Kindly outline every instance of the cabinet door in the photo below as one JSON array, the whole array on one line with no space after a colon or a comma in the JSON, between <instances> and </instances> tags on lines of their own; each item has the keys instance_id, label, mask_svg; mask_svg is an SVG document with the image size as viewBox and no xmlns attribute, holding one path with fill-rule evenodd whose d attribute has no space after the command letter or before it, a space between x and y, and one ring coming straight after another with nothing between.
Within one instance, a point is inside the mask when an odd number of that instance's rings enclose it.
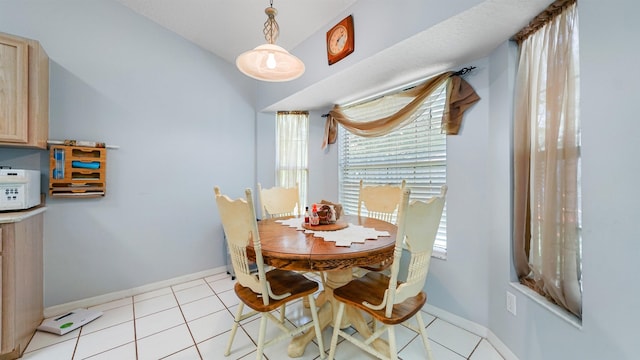
<instances>
[{"instance_id":1,"label":"cabinet door","mask_svg":"<svg viewBox=\"0 0 640 360\"><path fill-rule=\"evenodd\" d=\"M2 315L3 315L3 304L2 300L3 296L3 290L2 281L0 281L0 320L4 318ZM0 322L0 340L3 339L3 325L1 321ZM0 279L2 279L2 257L0 254ZM4 349L2 347L2 342L0 341L0 355ZM0 231L1 233L1 229L0 227ZM0 241L1 243L1 239L0 237Z\"/></svg>"},{"instance_id":2,"label":"cabinet door","mask_svg":"<svg viewBox=\"0 0 640 360\"><path fill-rule=\"evenodd\" d=\"M5 318L1 315L3 315L3 301L2 303L3 295L3 291L2 270L3 266L2 261L2 251L3 233L3 228L0 224L0 353L2 353L3 347L2 349L3 330L2 319Z\"/></svg>"},{"instance_id":3,"label":"cabinet door","mask_svg":"<svg viewBox=\"0 0 640 360\"><path fill-rule=\"evenodd\" d=\"M0 224L3 245L1 258L2 286L1 324L2 328L0 342L0 359L15 359L21 356L43 318L43 216L42 212L14 223Z\"/></svg>"},{"instance_id":4,"label":"cabinet door","mask_svg":"<svg viewBox=\"0 0 640 360\"><path fill-rule=\"evenodd\" d=\"M28 143L28 44L24 42L4 36L0 33L0 142L23 144Z\"/></svg>"}]
</instances>

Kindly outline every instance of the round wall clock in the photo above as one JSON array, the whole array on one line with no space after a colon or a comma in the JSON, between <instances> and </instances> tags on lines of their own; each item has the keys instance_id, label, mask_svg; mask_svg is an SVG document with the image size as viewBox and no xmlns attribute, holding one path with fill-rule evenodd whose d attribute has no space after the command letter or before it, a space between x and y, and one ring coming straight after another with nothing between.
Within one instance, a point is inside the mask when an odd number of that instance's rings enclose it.
<instances>
[{"instance_id":1,"label":"round wall clock","mask_svg":"<svg viewBox=\"0 0 640 360\"><path fill-rule=\"evenodd\" d=\"M354 51L354 32L353 19L352 15L349 15L329 30L326 35L327 49L328 64L331 65L342 59Z\"/></svg>"}]
</instances>

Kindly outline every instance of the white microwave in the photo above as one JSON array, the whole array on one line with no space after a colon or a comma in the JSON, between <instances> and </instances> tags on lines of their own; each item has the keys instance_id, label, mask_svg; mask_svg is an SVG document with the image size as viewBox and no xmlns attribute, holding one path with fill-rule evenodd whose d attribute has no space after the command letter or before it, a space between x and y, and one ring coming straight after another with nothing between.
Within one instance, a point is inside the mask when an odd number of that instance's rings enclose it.
<instances>
[{"instance_id":1,"label":"white microwave","mask_svg":"<svg viewBox=\"0 0 640 360\"><path fill-rule=\"evenodd\" d=\"M30 208L35 206L40 205L40 171L32 170L10 169L0 169L0 211L13 210L21 210Z\"/></svg>"}]
</instances>

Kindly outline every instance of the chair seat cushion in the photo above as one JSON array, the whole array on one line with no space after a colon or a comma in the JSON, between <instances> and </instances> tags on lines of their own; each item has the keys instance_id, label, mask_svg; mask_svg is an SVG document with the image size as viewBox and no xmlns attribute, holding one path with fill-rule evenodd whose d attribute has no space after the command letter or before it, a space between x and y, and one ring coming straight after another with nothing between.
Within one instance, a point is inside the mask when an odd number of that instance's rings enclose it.
<instances>
[{"instance_id":1,"label":"chair seat cushion","mask_svg":"<svg viewBox=\"0 0 640 360\"><path fill-rule=\"evenodd\" d=\"M333 294L337 300L358 308L368 313L376 319L384 324L393 325L401 323L410 318L425 305L427 296L423 291L399 304L394 304L391 317L387 318L385 314L386 309L376 310L371 309L362 303L366 301L373 305L381 304L390 280L388 276L382 274L377 272L370 272L360 278L354 279L347 284L334 290Z\"/></svg>"},{"instance_id":2,"label":"chair seat cushion","mask_svg":"<svg viewBox=\"0 0 640 360\"><path fill-rule=\"evenodd\" d=\"M269 299L269 304L264 306L262 297L255 293L249 288L243 286L238 282L235 283L234 289L239 299L252 309L261 312L267 312L278 308L283 304L313 293L319 289L318 283L296 272L277 269L266 272L266 278L271 286L272 292L277 295L288 293L292 295L280 300Z\"/></svg>"}]
</instances>

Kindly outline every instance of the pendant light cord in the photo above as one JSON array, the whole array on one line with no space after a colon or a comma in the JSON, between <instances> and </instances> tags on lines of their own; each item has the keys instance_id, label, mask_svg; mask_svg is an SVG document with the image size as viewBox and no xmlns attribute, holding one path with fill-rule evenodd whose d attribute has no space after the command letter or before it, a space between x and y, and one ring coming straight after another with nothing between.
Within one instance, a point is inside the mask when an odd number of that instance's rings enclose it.
<instances>
[{"instance_id":1,"label":"pendant light cord","mask_svg":"<svg viewBox=\"0 0 640 360\"><path fill-rule=\"evenodd\" d=\"M270 0L270 6L264 10L268 17L269 18L265 21L264 26L263 33L268 44L275 44L276 41L279 35L279 26L275 19L275 15L277 14L277 10L273 6L273 0Z\"/></svg>"}]
</instances>

